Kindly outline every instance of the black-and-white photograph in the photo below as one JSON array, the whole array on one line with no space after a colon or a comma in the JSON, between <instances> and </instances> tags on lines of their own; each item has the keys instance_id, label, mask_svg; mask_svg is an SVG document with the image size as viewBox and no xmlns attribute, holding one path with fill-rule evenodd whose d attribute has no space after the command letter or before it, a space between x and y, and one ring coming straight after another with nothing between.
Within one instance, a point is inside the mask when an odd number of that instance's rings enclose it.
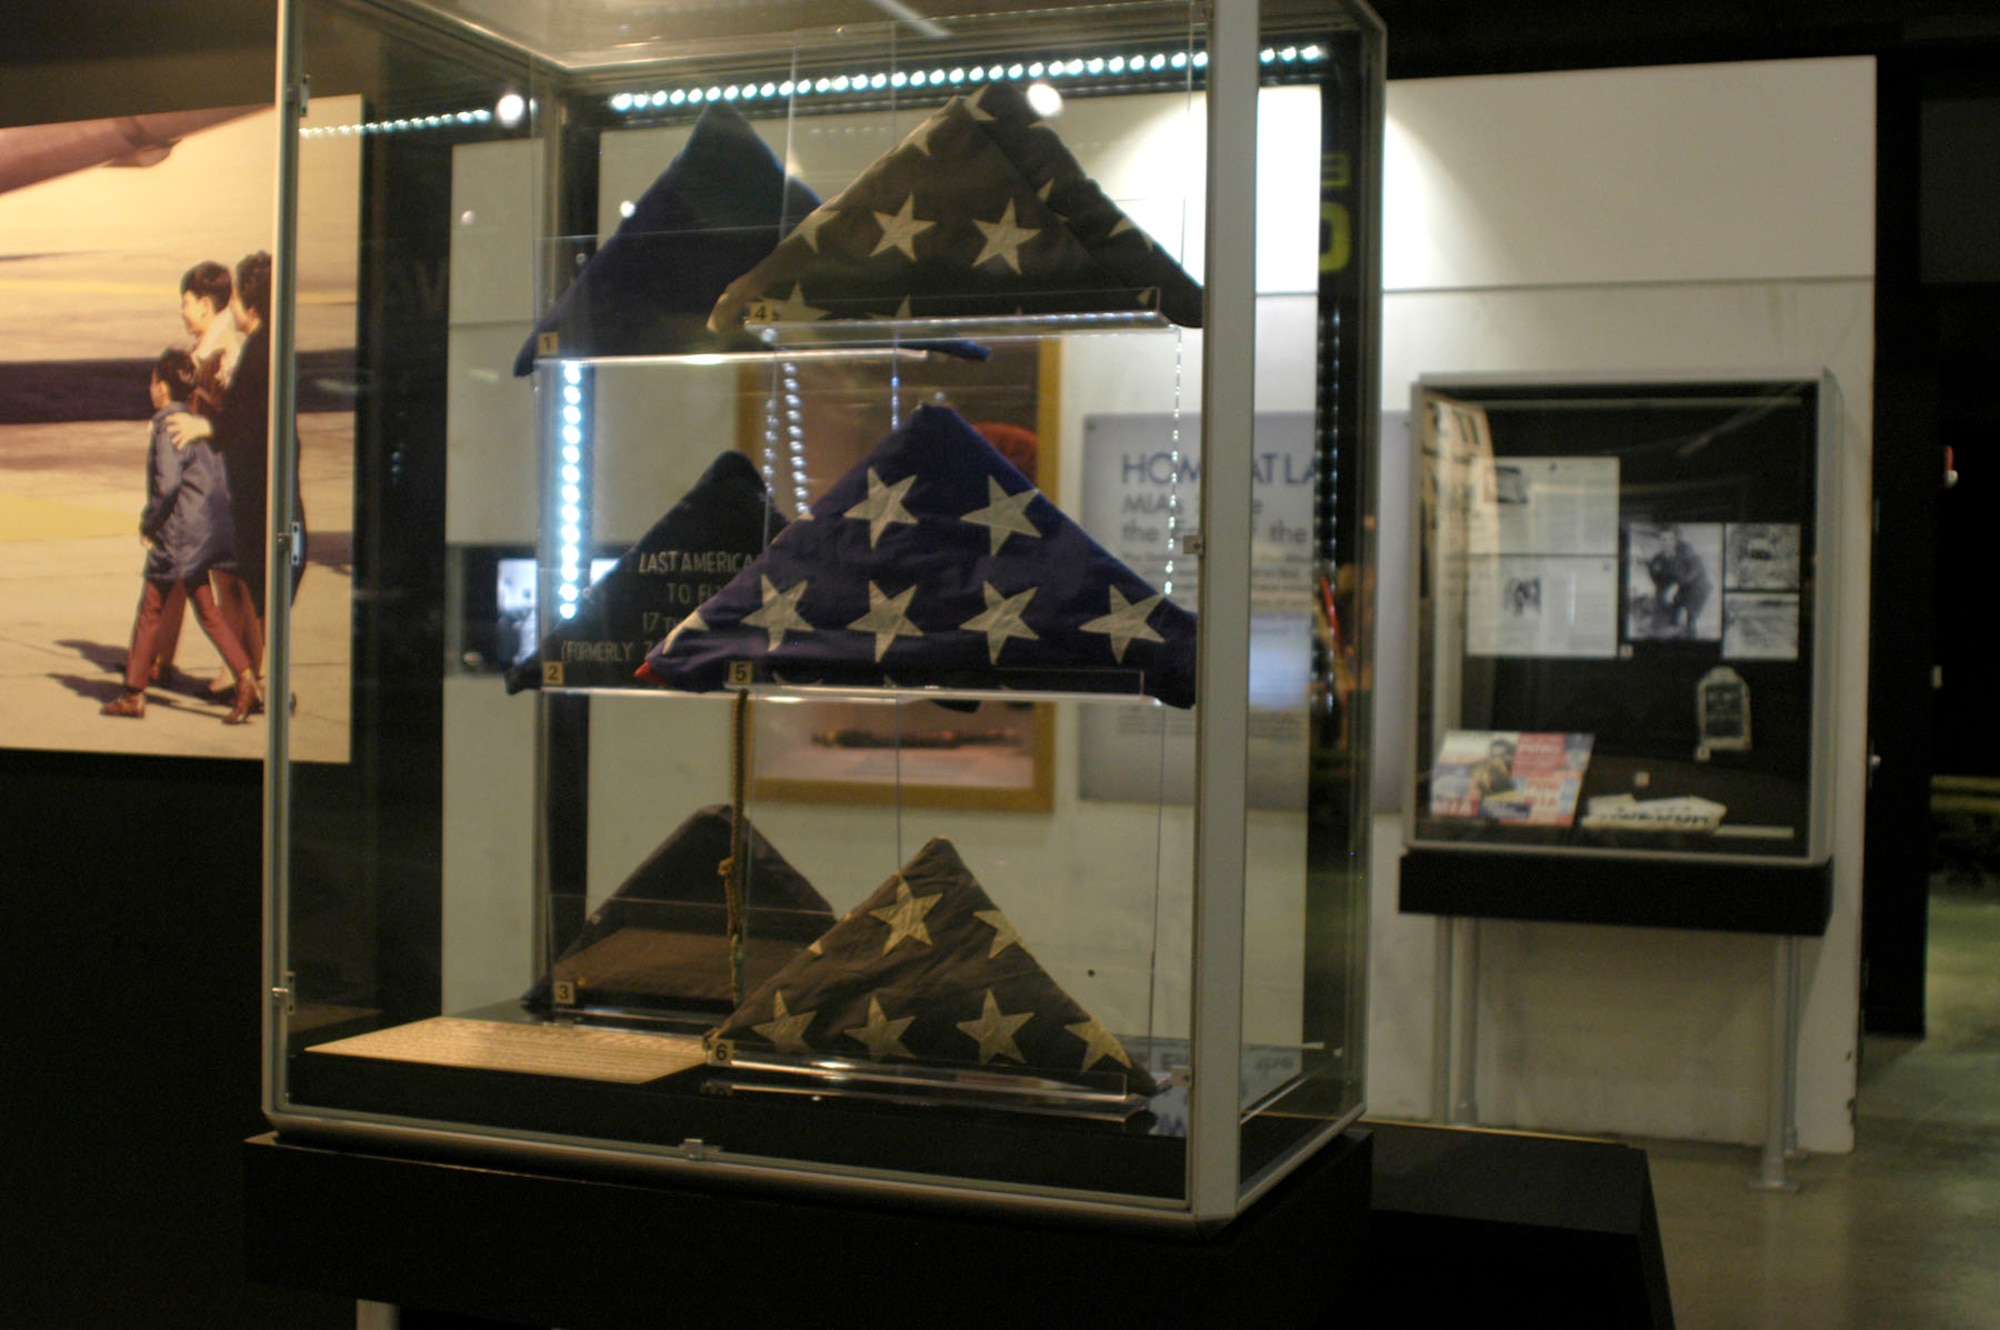
<instances>
[{"instance_id":1,"label":"black-and-white photograph","mask_svg":"<svg viewBox=\"0 0 2000 1330\"><path fill-rule=\"evenodd\" d=\"M1724 598L1722 653L1726 659L1796 660L1799 652L1800 598L1795 595L1756 593L1731 593Z\"/></svg>"},{"instance_id":2,"label":"black-and-white photograph","mask_svg":"<svg viewBox=\"0 0 2000 1330\"><path fill-rule=\"evenodd\" d=\"M1625 526L1627 583L1626 634L1629 641L1687 640L1716 641L1722 637L1723 619L1717 580L1723 561L1723 524L1716 523L1631 522Z\"/></svg>"},{"instance_id":3,"label":"black-and-white photograph","mask_svg":"<svg viewBox=\"0 0 2000 1330\"><path fill-rule=\"evenodd\" d=\"M1776 523L1733 523L1726 526L1725 588L1730 591L1798 591L1801 585L1801 528L1798 524Z\"/></svg>"}]
</instances>

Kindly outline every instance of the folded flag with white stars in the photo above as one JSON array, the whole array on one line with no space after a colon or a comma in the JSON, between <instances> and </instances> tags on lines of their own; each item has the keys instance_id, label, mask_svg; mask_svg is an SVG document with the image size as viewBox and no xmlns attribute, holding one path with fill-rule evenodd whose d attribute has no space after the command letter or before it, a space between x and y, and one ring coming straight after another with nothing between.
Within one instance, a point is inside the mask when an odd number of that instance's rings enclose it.
<instances>
[{"instance_id":1,"label":"folded flag with white stars","mask_svg":"<svg viewBox=\"0 0 2000 1330\"><path fill-rule=\"evenodd\" d=\"M1144 694L1178 707L1192 706L1195 695L1195 620L1096 543L953 410L925 405L833 486L762 553L647 655L641 679L693 692L747 683Z\"/></svg>"},{"instance_id":2,"label":"folded flag with white stars","mask_svg":"<svg viewBox=\"0 0 2000 1330\"><path fill-rule=\"evenodd\" d=\"M1093 182L1017 86L995 81L948 102L834 198L803 219L770 255L727 287L709 323L720 334L732 334L746 325L809 323L825 319L975 318L1088 313L1155 314L1187 327L1201 325L1202 289Z\"/></svg>"},{"instance_id":3,"label":"folded flag with white stars","mask_svg":"<svg viewBox=\"0 0 2000 1330\"><path fill-rule=\"evenodd\" d=\"M543 686L571 688L627 687L648 650L762 551L785 521L771 504L764 481L747 457L731 450L718 456L693 487L576 600L576 614L562 621L544 637L536 650L507 671L507 692Z\"/></svg>"},{"instance_id":4,"label":"folded flag with white stars","mask_svg":"<svg viewBox=\"0 0 2000 1330\"><path fill-rule=\"evenodd\" d=\"M644 859L592 914L552 967L521 1000L529 1009L602 1009L657 1012L726 1010L733 1004L722 863L731 855L732 812L728 805L712 805L693 813ZM835 923L832 909L818 891L745 819L745 968L749 983L762 983Z\"/></svg>"},{"instance_id":5,"label":"folded flag with white stars","mask_svg":"<svg viewBox=\"0 0 2000 1330\"><path fill-rule=\"evenodd\" d=\"M540 356L570 358L715 352L739 345L736 338L719 338L706 327L708 314L728 283L770 254L786 231L818 208L818 195L791 176L747 121L725 103L705 106L684 146L544 315L517 354L513 373L525 377Z\"/></svg>"},{"instance_id":6,"label":"folded flag with white stars","mask_svg":"<svg viewBox=\"0 0 2000 1330\"><path fill-rule=\"evenodd\" d=\"M1112 1033L1071 998L1041 966L947 839L934 838L874 893L755 991L708 1039L732 1060L741 1055L830 1056L892 1064L902 1062L1025 1070L1043 1076L1118 1082L1126 1093L1152 1094L1157 1082Z\"/></svg>"}]
</instances>

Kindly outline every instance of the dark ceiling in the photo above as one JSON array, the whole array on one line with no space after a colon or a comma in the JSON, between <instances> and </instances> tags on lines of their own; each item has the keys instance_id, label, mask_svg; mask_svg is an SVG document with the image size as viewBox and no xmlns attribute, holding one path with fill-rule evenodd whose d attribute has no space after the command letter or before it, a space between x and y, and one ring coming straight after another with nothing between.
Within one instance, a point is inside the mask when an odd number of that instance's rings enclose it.
<instances>
[{"instance_id":1,"label":"dark ceiling","mask_svg":"<svg viewBox=\"0 0 2000 1330\"><path fill-rule=\"evenodd\" d=\"M2000 7L1991 0L1678 0L1667 4L1619 0L1526 0L1512 5L1485 0L1377 0L1376 9L1388 26L1391 76L1406 77L1628 64L1880 52L1903 47L2000 41ZM135 3L131 0L13 0L0 56L10 66L186 52L216 52L269 46L275 27L275 0L204 0L198 4ZM964 0L937 0L945 8L964 10Z\"/></svg>"}]
</instances>

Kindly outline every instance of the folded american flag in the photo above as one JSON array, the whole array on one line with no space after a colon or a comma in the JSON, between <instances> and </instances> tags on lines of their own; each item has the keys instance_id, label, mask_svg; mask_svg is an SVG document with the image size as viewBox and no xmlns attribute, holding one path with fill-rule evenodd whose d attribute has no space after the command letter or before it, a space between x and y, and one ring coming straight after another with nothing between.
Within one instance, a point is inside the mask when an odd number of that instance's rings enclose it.
<instances>
[{"instance_id":1,"label":"folded american flag","mask_svg":"<svg viewBox=\"0 0 2000 1330\"><path fill-rule=\"evenodd\" d=\"M748 324L807 323L827 319L990 317L1076 313L1156 313L1187 327L1201 325L1202 289L1095 184L1014 84L995 81L949 102L835 197L804 218L772 253L727 287L709 323L718 334L733 334Z\"/></svg>"},{"instance_id":2,"label":"folded american flag","mask_svg":"<svg viewBox=\"0 0 2000 1330\"><path fill-rule=\"evenodd\" d=\"M509 694L548 683L567 688L628 687L647 650L753 559L785 523L770 503L763 479L745 455L732 451L721 454L691 489L578 599L576 613L543 637L538 650L508 670L505 683Z\"/></svg>"},{"instance_id":3,"label":"folded american flag","mask_svg":"<svg viewBox=\"0 0 2000 1330\"><path fill-rule=\"evenodd\" d=\"M1146 694L1183 708L1195 700L1195 621L1089 537L954 411L924 405L647 656L641 679L695 692L756 682L808 685Z\"/></svg>"},{"instance_id":4,"label":"folded american flag","mask_svg":"<svg viewBox=\"0 0 2000 1330\"><path fill-rule=\"evenodd\" d=\"M726 285L772 252L782 235L819 205L817 194L787 174L773 153L742 116L722 102L706 105L683 148L535 326L513 363L516 376L529 375L538 356L570 358L710 352L756 345L740 338L719 338L706 328L707 316Z\"/></svg>"},{"instance_id":5,"label":"folded american flag","mask_svg":"<svg viewBox=\"0 0 2000 1330\"><path fill-rule=\"evenodd\" d=\"M757 1053L791 1056L829 1055L885 1063L906 1062L1017 1069L1072 1079L1087 1077L1116 1081L1125 1093L1152 1093L1157 1083L1119 1039L1071 998L1031 955L1012 925L945 839L935 837L882 886L756 990L709 1038L712 1047L727 1047L730 1058Z\"/></svg>"},{"instance_id":6,"label":"folded american flag","mask_svg":"<svg viewBox=\"0 0 2000 1330\"><path fill-rule=\"evenodd\" d=\"M729 859L733 821L729 805L713 805L694 812L645 858L592 914L552 967L521 1000L531 1010L598 1008L671 1012L689 1007L724 1011L731 1005L732 971L722 864ZM746 819L744 830L745 875L745 968L751 984L761 983L835 923L825 898Z\"/></svg>"}]
</instances>

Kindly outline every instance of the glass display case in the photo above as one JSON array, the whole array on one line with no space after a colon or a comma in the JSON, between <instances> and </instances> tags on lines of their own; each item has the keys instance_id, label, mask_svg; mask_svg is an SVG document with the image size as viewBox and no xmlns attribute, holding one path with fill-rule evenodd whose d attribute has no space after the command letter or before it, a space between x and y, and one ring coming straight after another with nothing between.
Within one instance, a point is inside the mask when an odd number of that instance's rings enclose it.
<instances>
[{"instance_id":1,"label":"glass display case","mask_svg":"<svg viewBox=\"0 0 2000 1330\"><path fill-rule=\"evenodd\" d=\"M1421 456L1414 518L1420 571L1419 644L1403 904L1430 914L1536 916L1528 897L1567 891L1558 916L1605 923L1645 921L1628 897L1723 890L1737 898L1716 910L1693 898L1677 924L1797 933L1820 932L1828 909L1830 753L1838 395L1830 375L1798 374L1653 380L1429 377L1415 386L1411 420Z\"/></svg>"},{"instance_id":2,"label":"glass display case","mask_svg":"<svg viewBox=\"0 0 2000 1330\"><path fill-rule=\"evenodd\" d=\"M323 625L269 599L271 728L268 1114L282 1135L647 1168L696 1178L1207 1226L1226 1222L1361 1112L1381 29L1353 3L888 4L575 5L538 0L299 0L284 12L280 85L288 97L272 337L274 438L296 412L297 335L353 302L351 674L317 668ZM351 707L349 761L292 761L291 734L332 690ZM359 289L330 289L314 267L328 215L359 217ZM273 448L271 512L286 513L301 473L343 460ZM275 565L349 514L318 509L273 525Z\"/></svg>"}]
</instances>

